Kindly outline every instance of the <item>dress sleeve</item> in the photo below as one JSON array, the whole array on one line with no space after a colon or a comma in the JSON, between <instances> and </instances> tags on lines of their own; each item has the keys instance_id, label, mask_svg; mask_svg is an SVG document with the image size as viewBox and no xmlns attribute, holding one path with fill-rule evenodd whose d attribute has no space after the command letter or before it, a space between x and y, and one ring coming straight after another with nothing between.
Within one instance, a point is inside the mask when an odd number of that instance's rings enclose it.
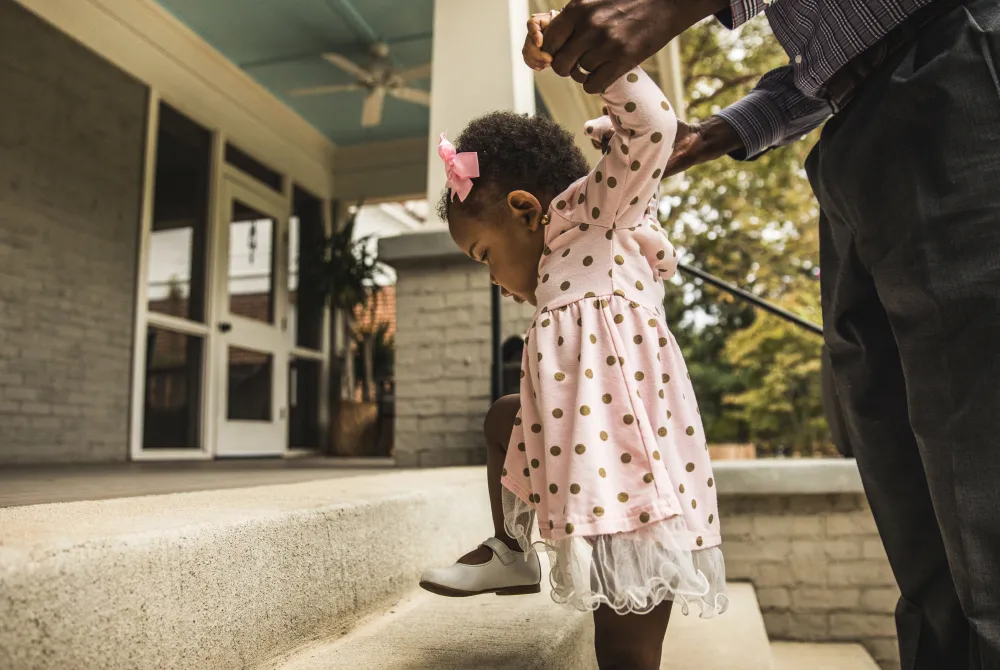
<instances>
[{"instance_id":1,"label":"dress sleeve","mask_svg":"<svg viewBox=\"0 0 1000 670\"><path fill-rule=\"evenodd\" d=\"M611 85L602 95L609 112L608 116L588 122L585 132L599 141L609 126L614 130L606 152L588 176L576 183L557 200L556 207L565 217L576 222L594 224L610 227L617 221L631 222L641 219L659 186L664 167L671 154L677 131L677 117L662 92L649 76L639 68L635 68Z\"/></svg>"}]
</instances>

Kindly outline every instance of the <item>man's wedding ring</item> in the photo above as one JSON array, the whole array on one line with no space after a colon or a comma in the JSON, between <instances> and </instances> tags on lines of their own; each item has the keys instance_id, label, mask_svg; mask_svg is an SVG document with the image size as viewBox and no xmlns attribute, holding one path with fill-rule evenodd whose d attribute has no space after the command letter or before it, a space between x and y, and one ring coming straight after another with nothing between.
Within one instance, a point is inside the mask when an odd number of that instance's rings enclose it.
<instances>
[{"instance_id":1,"label":"man's wedding ring","mask_svg":"<svg viewBox=\"0 0 1000 670\"><path fill-rule=\"evenodd\" d=\"M588 77L592 74L592 72L586 69L578 63L576 66L576 68L583 76Z\"/></svg>"}]
</instances>

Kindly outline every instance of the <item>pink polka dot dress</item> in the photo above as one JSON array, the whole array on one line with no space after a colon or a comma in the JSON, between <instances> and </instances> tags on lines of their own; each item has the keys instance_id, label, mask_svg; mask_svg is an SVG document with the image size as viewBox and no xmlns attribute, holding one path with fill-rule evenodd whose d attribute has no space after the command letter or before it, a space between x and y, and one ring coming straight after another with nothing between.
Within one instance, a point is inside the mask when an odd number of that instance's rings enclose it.
<instances>
[{"instance_id":1,"label":"pink polka dot dress","mask_svg":"<svg viewBox=\"0 0 1000 670\"><path fill-rule=\"evenodd\" d=\"M520 391L521 402L503 472L504 506L508 531L527 549L536 517L542 542L550 557L554 600L585 611L605 603L619 612L646 612L664 600L699 603L703 617L724 611L727 603L716 490L699 410L683 357L665 322L663 281L674 275L679 259L656 218L658 184L676 135L677 119L657 85L637 68L612 85L603 96L611 115L588 124L587 132L597 139L610 127L615 131L608 150L594 170L555 199L550 210L536 294L538 309L527 334Z\"/></svg>"}]
</instances>

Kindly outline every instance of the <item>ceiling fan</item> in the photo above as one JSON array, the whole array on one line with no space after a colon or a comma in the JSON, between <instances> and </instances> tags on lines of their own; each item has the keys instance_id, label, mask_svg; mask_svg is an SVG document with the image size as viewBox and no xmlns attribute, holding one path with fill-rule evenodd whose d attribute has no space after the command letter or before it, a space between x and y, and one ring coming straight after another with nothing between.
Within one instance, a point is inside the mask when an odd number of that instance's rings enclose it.
<instances>
[{"instance_id":1,"label":"ceiling fan","mask_svg":"<svg viewBox=\"0 0 1000 670\"><path fill-rule=\"evenodd\" d=\"M322 53L322 58L354 77L356 81L350 84L317 86L292 90L290 94L297 97L363 90L369 91L363 104L361 124L365 128L377 126L381 123L385 99L386 95L426 107L430 107L430 94L426 91L407 86L408 82L429 78L431 74L431 63L411 68L399 70L394 69L389 59L389 46L381 41L371 46L372 64L367 70L339 53Z\"/></svg>"}]
</instances>

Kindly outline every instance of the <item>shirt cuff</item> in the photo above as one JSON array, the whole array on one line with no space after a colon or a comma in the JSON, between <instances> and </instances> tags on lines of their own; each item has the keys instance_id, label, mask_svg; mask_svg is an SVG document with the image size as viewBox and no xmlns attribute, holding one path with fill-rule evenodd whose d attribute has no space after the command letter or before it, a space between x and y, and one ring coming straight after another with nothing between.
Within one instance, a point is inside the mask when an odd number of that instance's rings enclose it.
<instances>
[{"instance_id":1,"label":"shirt cuff","mask_svg":"<svg viewBox=\"0 0 1000 670\"><path fill-rule=\"evenodd\" d=\"M750 92L747 96L715 114L724 120L734 128L743 143L744 150L735 152L729 155L738 160L752 160L778 144L784 135L784 129L787 125L783 111L775 102L772 96L758 90Z\"/></svg>"},{"instance_id":2,"label":"shirt cuff","mask_svg":"<svg viewBox=\"0 0 1000 670\"><path fill-rule=\"evenodd\" d=\"M763 9L761 5L767 3L760 0L731 0L730 7L719 12L716 17L725 27L732 30L741 26L759 14Z\"/></svg>"}]
</instances>

